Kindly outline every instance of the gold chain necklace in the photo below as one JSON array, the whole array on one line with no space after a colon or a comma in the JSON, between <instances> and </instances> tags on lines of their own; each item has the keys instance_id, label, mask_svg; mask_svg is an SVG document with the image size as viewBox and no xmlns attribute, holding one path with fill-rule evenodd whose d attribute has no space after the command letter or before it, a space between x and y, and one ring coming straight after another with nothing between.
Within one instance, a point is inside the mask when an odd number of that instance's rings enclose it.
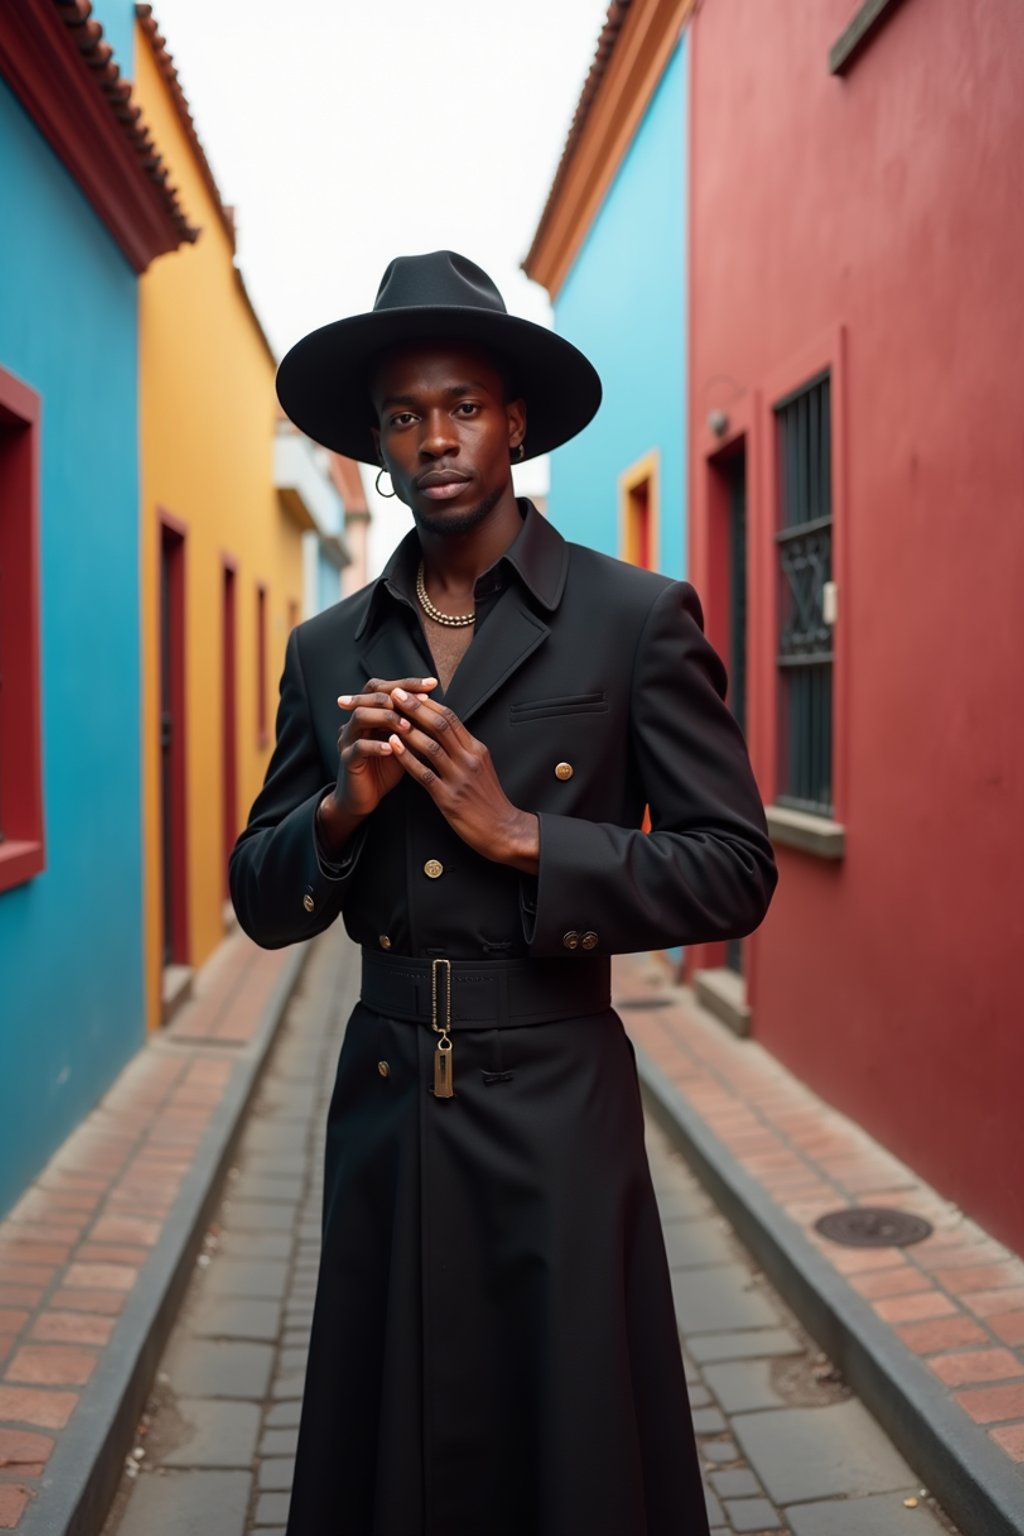
<instances>
[{"instance_id":1,"label":"gold chain necklace","mask_svg":"<svg viewBox=\"0 0 1024 1536\"><path fill-rule=\"evenodd\" d=\"M416 577L416 595L423 610L430 619L441 625L449 627L465 627L475 622L475 611L467 615L455 616L443 613L431 600L426 590L424 575L424 564L421 560Z\"/></svg>"}]
</instances>

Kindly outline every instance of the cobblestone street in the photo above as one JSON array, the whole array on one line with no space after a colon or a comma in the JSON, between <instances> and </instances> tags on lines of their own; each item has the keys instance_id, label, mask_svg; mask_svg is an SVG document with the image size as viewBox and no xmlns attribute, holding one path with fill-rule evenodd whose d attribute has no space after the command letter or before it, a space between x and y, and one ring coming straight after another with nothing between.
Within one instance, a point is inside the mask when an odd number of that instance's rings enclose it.
<instances>
[{"instance_id":1,"label":"cobblestone street","mask_svg":"<svg viewBox=\"0 0 1024 1536\"><path fill-rule=\"evenodd\" d=\"M103 1536L270 1536L284 1531L318 1261L323 1132L341 1029L357 990L357 956L336 931L318 941L289 1009L234 1160L225 1192L167 1351ZM663 1219L714 1533L789 1532L793 1536L932 1536L954 1530L868 1413L844 1385L758 1271L658 1125L649 1116L648 1143Z\"/></svg>"}]
</instances>

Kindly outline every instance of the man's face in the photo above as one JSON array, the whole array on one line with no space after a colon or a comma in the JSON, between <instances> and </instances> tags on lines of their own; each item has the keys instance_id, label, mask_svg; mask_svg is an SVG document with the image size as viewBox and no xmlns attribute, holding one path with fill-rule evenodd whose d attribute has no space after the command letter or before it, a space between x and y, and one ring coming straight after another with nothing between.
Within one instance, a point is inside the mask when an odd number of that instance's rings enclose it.
<instances>
[{"instance_id":1,"label":"man's face","mask_svg":"<svg viewBox=\"0 0 1024 1536\"><path fill-rule=\"evenodd\" d=\"M521 401L506 401L504 377L485 352L471 345L430 342L392 351L381 360L371 382L371 393L380 426L376 435L381 455L398 497L409 506L418 524L428 532L464 532L482 521L495 507L510 484L511 449L522 440L526 413Z\"/></svg>"}]
</instances>

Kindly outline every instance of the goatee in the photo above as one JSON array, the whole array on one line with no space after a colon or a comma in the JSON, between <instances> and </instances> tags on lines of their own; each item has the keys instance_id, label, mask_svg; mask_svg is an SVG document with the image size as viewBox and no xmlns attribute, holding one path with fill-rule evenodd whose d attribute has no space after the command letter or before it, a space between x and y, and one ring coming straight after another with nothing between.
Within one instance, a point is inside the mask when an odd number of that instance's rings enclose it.
<instances>
[{"instance_id":1,"label":"goatee","mask_svg":"<svg viewBox=\"0 0 1024 1536\"><path fill-rule=\"evenodd\" d=\"M487 518L497 505L504 491L504 487L499 487L474 507L457 514L437 514L419 509L411 508L416 525L424 532L440 535L454 535L467 533L475 528Z\"/></svg>"}]
</instances>

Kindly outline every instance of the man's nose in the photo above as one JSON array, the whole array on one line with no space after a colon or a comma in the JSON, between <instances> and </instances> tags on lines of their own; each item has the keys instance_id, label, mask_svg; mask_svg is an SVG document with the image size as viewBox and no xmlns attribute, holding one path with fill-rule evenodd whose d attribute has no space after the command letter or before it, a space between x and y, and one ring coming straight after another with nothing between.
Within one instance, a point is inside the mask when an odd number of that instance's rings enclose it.
<instances>
[{"instance_id":1,"label":"man's nose","mask_svg":"<svg viewBox=\"0 0 1024 1536\"><path fill-rule=\"evenodd\" d=\"M443 408L427 413L424 419L419 448L422 455L431 458L436 458L456 452L458 447L458 436L449 412Z\"/></svg>"}]
</instances>

